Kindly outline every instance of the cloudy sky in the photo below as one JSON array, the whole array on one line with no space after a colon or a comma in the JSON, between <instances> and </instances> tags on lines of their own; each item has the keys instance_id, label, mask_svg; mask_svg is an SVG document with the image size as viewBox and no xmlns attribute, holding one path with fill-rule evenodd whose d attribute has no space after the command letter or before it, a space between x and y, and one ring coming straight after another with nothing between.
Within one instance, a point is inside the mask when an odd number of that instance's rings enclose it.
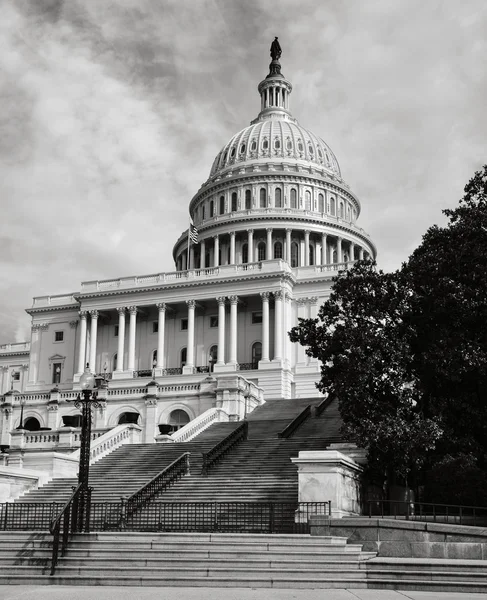
<instances>
[{"instance_id":1,"label":"cloudy sky","mask_svg":"<svg viewBox=\"0 0 487 600\"><path fill-rule=\"evenodd\" d=\"M371 234L379 249L379 265L386 270L397 268L418 244L428 225L445 222L440 210L456 205L468 180L487 160L487 69L487 3L483 0L239 0L3 0L0 24L0 258L0 343L30 339L29 318L24 312L35 296L76 291L84 280L173 270L172 245L187 226L187 204L207 177L215 155L231 136L257 115L260 103L256 87L268 72L270 42L276 34L282 44L282 72L294 85L290 107L301 124L323 138L336 153L345 179L363 203L359 224Z\"/></svg>"}]
</instances>

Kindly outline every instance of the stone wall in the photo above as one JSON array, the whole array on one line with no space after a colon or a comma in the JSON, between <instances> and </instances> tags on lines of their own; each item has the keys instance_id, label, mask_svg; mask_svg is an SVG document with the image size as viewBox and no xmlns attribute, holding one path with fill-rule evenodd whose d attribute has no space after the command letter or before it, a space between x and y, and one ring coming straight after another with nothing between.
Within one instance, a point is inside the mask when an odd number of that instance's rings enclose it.
<instances>
[{"instance_id":1,"label":"stone wall","mask_svg":"<svg viewBox=\"0 0 487 600\"><path fill-rule=\"evenodd\" d=\"M347 537L349 543L362 543L364 551L376 552L382 557L422 558L471 559L487 559L487 527L478 527L449 524L373 518L344 518L331 520L330 529L331 535Z\"/></svg>"}]
</instances>

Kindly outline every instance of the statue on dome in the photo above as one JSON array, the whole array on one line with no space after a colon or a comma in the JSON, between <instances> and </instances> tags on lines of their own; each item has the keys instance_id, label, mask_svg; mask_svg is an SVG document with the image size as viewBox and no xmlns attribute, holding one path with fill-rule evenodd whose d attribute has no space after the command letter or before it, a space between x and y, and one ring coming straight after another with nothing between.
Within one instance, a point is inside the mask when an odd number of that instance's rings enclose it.
<instances>
[{"instance_id":1,"label":"statue on dome","mask_svg":"<svg viewBox=\"0 0 487 600\"><path fill-rule=\"evenodd\" d=\"M282 51L281 47L278 41L278 37L276 36L274 41L272 42L270 50L270 55L273 61L277 60L281 57Z\"/></svg>"}]
</instances>

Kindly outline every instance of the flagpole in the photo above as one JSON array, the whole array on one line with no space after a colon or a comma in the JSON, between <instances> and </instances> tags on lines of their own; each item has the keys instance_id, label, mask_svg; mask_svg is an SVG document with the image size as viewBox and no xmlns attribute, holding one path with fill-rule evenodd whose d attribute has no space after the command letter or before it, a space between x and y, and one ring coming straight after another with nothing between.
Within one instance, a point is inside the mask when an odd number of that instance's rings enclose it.
<instances>
[{"instance_id":1,"label":"flagpole","mask_svg":"<svg viewBox=\"0 0 487 600\"><path fill-rule=\"evenodd\" d=\"M187 270L189 270L190 264L190 254L191 234L191 216L190 218L188 230L188 234L187 253Z\"/></svg>"}]
</instances>

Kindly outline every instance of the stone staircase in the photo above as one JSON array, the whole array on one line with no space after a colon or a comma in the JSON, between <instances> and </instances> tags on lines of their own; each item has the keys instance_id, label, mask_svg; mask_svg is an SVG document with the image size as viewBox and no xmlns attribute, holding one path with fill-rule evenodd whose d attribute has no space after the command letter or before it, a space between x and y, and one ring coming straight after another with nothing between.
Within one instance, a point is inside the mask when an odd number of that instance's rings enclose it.
<instances>
[{"instance_id":1,"label":"stone staircase","mask_svg":"<svg viewBox=\"0 0 487 600\"><path fill-rule=\"evenodd\" d=\"M67 555L60 560L54 576L49 576L50 562L49 542L45 535L38 533L13 532L0 534L0 560L2 564L0 584L14 583L28 585L49 584L66 585L162 586L335 588L346 587L366 587L366 573L362 568L362 563L375 555L362 552L360 545L347 545L345 538L326 537L322 538L294 535L183 534L101 533L75 535L71 541Z\"/></svg>"},{"instance_id":2,"label":"stone staircase","mask_svg":"<svg viewBox=\"0 0 487 600\"><path fill-rule=\"evenodd\" d=\"M346 544L346 538L291 535L268 535L205 533L174 534L140 533L108 533L78 534L73 537L65 557L61 558L54 576L49 576L52 538L47 532L0 532L0 584L91 586L165 586L249 588L382 589L421 590L432 592L487 592L487 565L486 560L375 558L375 553L363 552L359 544Z\"/></svg>"}]
</instances>

